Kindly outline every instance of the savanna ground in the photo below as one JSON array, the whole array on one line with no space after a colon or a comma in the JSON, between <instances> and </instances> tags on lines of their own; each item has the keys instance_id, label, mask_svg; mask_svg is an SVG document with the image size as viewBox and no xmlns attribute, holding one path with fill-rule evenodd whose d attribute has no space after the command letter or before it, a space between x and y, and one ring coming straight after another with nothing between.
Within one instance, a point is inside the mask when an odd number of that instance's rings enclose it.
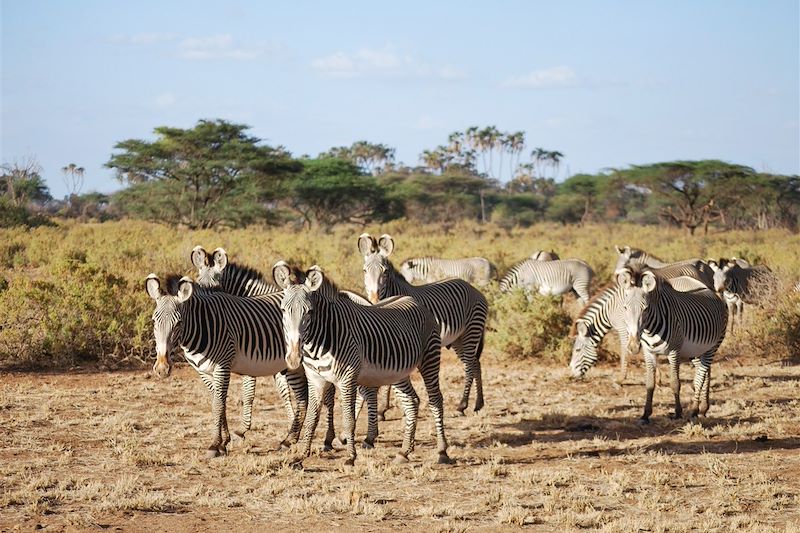
<instances>
[{"instance_id":1,"label":"savanna ground","mask_svg":"<svg viewBox=\"0 0 800 533\"><path fill-rule=\"evenodd\" d=\"M411 464L393 464L403 431L398 408L389 411L375 450L360 450L355 468L344 467L345 450L314 454L299 472L288 465L289 451L272 451L287 426L271 380L261 380L254 413L254 429L224 458L209 460L203 457L209 438L210 407L203 384L186 365L162 381L143 371L4 374L0 388L0 529L5 530L208 530L286 530L304 528L381 531L405 529L436 531L484 531L532 526L546 530L674 531L797 530L800 526L800 367L776 363L723 360L715 364L711 411L698 425L669 419L672 393L666 383L657 389L654 416L649 427L636 424L643 400L642 368L633 368L623 386L615 385L616 367L606 363L581 382L572 380L563 366L485 361L487 405L481 413L446 419L453 465L435 465L433 424L425 407ZM442 372L447 404L451 412L460 392L462 369L450 352ZM229 421L237 423L238 378L233 381ZM688 368L684 369L684 402L691 392ZM318 431L314 449L321 448L322 431Z\"/></svg>"},{"instance_id":2,"label":"savanna ground","mask_svg":"<svg viewBox=\"0 0 800 533\"><path fill-rule=\"evenodd\" d=\"M143 281L149 272L190 274L189 253L195 244L225 247L231 258L267 272L278 258L319 265L345 288L361 289L361 259L354 250L361 227L337 227L331 233L290 228L183 232L159 225L127 221L102 224L61 224L51 228L0 230L0 530L285 530L303 528L362 530L492 531L526 526L544 530L603 529L613 531L777 531L800 530L800 295L784 291L800 277L800 236L785 231L715 232L693 238L673 229L619 225L578 227L554 225L508 230L491 225L421 226L406 220L368 229L372 234L391 233L397 242L396 263L408 256L432 254L448 257L484 255L503 271L536 249L554 249L563 257L584 258L597 272L597 287L611 279L615 244L645 247L666 260L737 255L771 266L783 285L765 308L746 310L745 326L725 340L712 369L712 409L696 424L669 419L673 399L664 365L650 426L637 425L645 396L640 356L623 385L616 385L617 363L610 355L581 382L569 378L570 319L577 311L573 300L564 309L555 301L487 291L492 311L483 366L487 405L481 413L459 418L452 415L461 391L463 372L454 355L446 351L442 373L452 465L435 465L433 426L422 387L416 383L424 402L411 464L393 464L403 431L399 409L389 411L375 450L360 450L355 468L344 468L344 450L314 454L299 471L288 466L289 451L272 451L287 427L271 380L259 380L252 431L224 459L206 460L212 420L208 392L191 369L181 365L166 381L152 377L152 301L145 295ZM229 423L238 426L239 378L233 378L228 405ZM683 405L691 396L691 369L683 364ZM320 450L323 431L319 427L313 449Z\"/></svg>"}]
</instances>

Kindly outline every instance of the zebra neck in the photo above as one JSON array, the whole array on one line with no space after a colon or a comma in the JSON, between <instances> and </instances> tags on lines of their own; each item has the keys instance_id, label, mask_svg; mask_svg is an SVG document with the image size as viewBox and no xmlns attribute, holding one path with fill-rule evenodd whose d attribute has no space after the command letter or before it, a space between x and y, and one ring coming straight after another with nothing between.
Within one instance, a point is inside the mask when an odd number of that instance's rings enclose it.
<instances>
[{"instance_id":1,"label":"zebra neck","mask_svg":"<svg viewBox=\"0 0 800 533\"><path fill-rule=\"evenodd\" d=\"M404 277L392 267L390 263L388 263L386 281L379 289L379 296L381 300L392 296L403 295L413 295L416 289L416 287L406 281Z\"/></svg>"}]
</instances>

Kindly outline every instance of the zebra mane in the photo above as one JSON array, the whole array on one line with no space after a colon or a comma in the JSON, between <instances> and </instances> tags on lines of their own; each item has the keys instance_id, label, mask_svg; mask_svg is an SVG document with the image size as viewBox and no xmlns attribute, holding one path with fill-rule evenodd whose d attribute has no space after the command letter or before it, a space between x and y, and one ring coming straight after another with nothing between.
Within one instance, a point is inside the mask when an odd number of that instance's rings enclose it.
<instances>
[{"instance_id":1,"label":"zebra mane","mask_svg":"<svg viewBox=\"0 0 800 533\"><path fill-rule=\"evenodd\" d=\"M612 281L597 289L596 289L595 293L587 302L580 312L575 320L575 322L584 318L588 311L590 307L602 297L604 296L606 291L611 288L616 286L616 282Z\"/></svg>"},{"instance_id":2,"label":"zebra mane","mask_svg":"<svg viewBox=\"0 0 800 533\"><path fill-rule=\"evenodd\" d=\"M662 258L655 255L642 249L636 248L631 248L631 255L633 258L634 254L639 254L640 257L645 255L654 260L664 263L670 263L662 259Z\"/></svg>"},{"instance_id":3,"label":"zebra mane","mask_svg":"<svg viewBox=\"0 0 800 533\"><path fill-rule=\"evenodd\" d=\"M274 280L268 280L261 271L246 265L234 262L229 262L226 266L223 272L224 276L226 271L230 277L236 273L240 273L245 275L247 279L253 279L268 284L274 284Z\"/></svg>"}]
</instances>

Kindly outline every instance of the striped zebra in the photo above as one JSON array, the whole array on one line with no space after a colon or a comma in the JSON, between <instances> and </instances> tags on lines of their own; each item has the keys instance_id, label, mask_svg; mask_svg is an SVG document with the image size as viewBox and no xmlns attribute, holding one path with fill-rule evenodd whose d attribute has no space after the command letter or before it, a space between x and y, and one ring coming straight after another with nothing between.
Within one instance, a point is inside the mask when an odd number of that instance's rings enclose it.
<instances>
[{"instance_id":1,"label":"striped zebra","mask_svg":"<svg viewBox=\"0 0 800 533\"><path fill-rule=\"evenodd\" d=\"M616 283L612 283L597 292L587 304L574 322L572 333L574 337L570 366L573 376L577 378L583 377L586 373L597 361L597 348L606 334L613 330L617 333L620 345L620 372L617 382L621 383L627 378L628 332L625 323L623 287ZM675 289L682 292L694 290L703 285L695 279L684 276L666 280Z\"/></svg>"},{"instance_id":2,"label":"striped zebra","mask_svg":"<svg viewBox=\"0 0 800 533\"><path fill-rule=\"evenodd\" d=\"M467 282L459 279L451 279L418 286L410 285L393 266L389 258L394 248L394 241L390 235L384 234L378 240L364 232L358 239L358 249L364 259L364 282L368 298L374 303L392 296L410 296L433 314L439 325L442 344L448 348L452 347L465 367L465 383L462 398L457 408L458 413L462 415L467 407L473 380L476 385L476 398L474 410L479 411L484 405L480 357L483 350L485 329L488 312L488 304L485 297Z\"/></svg>"},{"instance_id":3,"label":"striped zebra","mask_svg":"<svg viewBox=\"0 0 800 533\"><path fill-rule=\"evenodd\" d=\"M552 251L535 250L529 257L530 259L540 261L551 261L560 259L559 255L555 252L551 250Z\"/></svg>"},{"instance_id":4,"label":"striped zebra","mask_svg":"<svg viewBox=\"0 0 800 533\"><path fill-rule=\"evenodd\" d=\"M441 259L427 256L425 257L409 258L402 262L399 271L410 284L416 281L430 283L449 278L459 278L478 286L484 286L490 283L492 279L496 277L496 267L483 257L474 257L462 259Z\"/></svg>"},{"instance_id":5,"label":"striped zebra","mask_svg":"<svg viewBox=\"0 0 800 533\"><path fill-rule=\"evenodd\" d=\"M202 246L197 245L193 250L191 256L192 262L198 270L197 285L206 288L220 288L225 292L238 296L255 296L282 292L282 289L267 279L257 270L229 261L225 249L217 248L209 255ZM255 392L256 377L243 376L242 397L243 408L242 415L242 429L233 432L238 436L244 439L244 433L250 429L252 408ZM290 391L286 377L287 369L275 375L275 384L283 403L289 420L293 420L294 412L292 405ZM334 429L333 410L335 389L330 388L323 402L326 407L328 435L333 435ZM377 400L371 391L360 390L359 400L357 412L360 412L364 399L369 399L368 409L375 409ZM378 420L384 420L386 411L389 407L389 387L381 394L384 399L383 405L378 410ZM357 294L349 291L342 291L348 298L361 305L371 305L369 301ZM332 449L331 439L326 439L324 449L328 450ZM210 389L210 381L205 382Z\"/></svg>"},{"instance_id":6,"label":"striped zebra","mask_svg":"<svg viewBox=\"0 0 800 533\"><path fill-rule=\"evenodd\" d=\"M196 288L190 278L173 276L167 279L165 285L166 290L162 290L158 276L151 274L146 278L146 292L157 304L152 317L156 349L156 362L152 370L158 375L165 378L171 371L170 353L177 347L181 348L185 358L210 386L213 395L212 406L214 421L214 434L206 455L213 457L226 454L230 436L227 424L226 410L227 392L231 372L249 376L270 376L286 369L285 353L280 305L282 294L276 293L254 297L237 297L218 290ZM298 404L287 437L280 443L287 446L297 440L306 409L307 399L306 379L302 372L290 372L287 377Z\"/></svg>"},{"instance_id":7,"label":"striped zebra","mask_svg":"<svg viewBox=\"0 0 800 533\"><path fill-rule=\"evenodd\" d=\"M191 252L191 262L197 269L196 285L203 288L219 288L225 292L238 296L254 296L280 292L279 288L264 278L262 274L251 268L228 261L227 252L222 248L217 248L210 254L199 244ZM242 407L242 417L240 429L233 432L242 439L251 427L253 402L255 397L256 377L243 375L241 395ZM289 420L293 420L294 414L289 386L285 370L274 375L275 385ZM208 388L213 392L211 379L206 374L200 374Z\"/></svg>"},{"instance_id":8,"label":"striped zebra","mask_svg":"<svg viewBox=\"0 0 800 533\"><path fill-rule=\"evenodd\" d=\"M515 287L522 287L529 293L537 292L542 295L558 296L571 291L575 293L583 306L589 301L589 287L594 274L589 265L578 259L545 261L534 260L529 258L514 265L502 279L500 283L500 292L506 292Z\"/></svg>"},{"instance_id":9,"label":"striped zebra","mask_svg":"<svg viewBox=\"0 0 800 533\"><path fill-rule=\"evenodd\" d=\"M688 276L699 280L709 288L713 288L713 281L714 273L707 262L696 258L687 259L670 263L665 262L642 250L627 246L623 249L614 246L619 256L613 272L618 272L627 267L639 268L646 267L656 270L663 277L670 279L682 276Z\"/></svg>"},{"instance_id":10,"label":"striped zebra","mask_svg":"<svg viewBox=\"0 0 800 533\"><path fill-rule=\"evenodd\" d=\"M643 344L646 370L646 400L641 422L648 423L652 410L652 403L655 381L656 359L658 355L666 355L670 366L670 373L675 405L675 419L681 416L679 365L680 359L690 359L695 367L693 400L688 414L692 418L707 412L709 405L711 369L713 358L725 336L727 323L727 308L714 292L697 281L697 289L681 292L650 270L626 267L617 274L617 283L623 288L623 303L626 328L628 332L628 348L631 353L637 353Z\"/></svg>"},{"instance_id":11,"label":"striped zebra","mask_svg":"<svg viewBox=\"0 0 800 533\"><path fill-rule=\"evenodd\" d=\"M709 265L713 272L713 287L726 303L729 312L730 328L732 332L735 325L741 326L743 316L744 304L759 304L760 293L776 282L771 270L767 267L762 265L750 267L742 267L738 261L734 259L725 261L721 265L712 260Z\"/></svg>"},{"instance_id":12,"label":"striped zebra","mask_svg":"<svg viewBox=\"0 0 800 533\"><path fill-rule=\"evenodd\" d=\"M649 253L643 250L626 246L623 249L616 245L614 246L618 256L617 262L614 269L614 273L620 271L627 266L635 267L641 267L645 266L653 268L661 268L666 266L670 263L665 262Z\"/></svg>"},{"instance_id":13,"label":"striped zebra","mask_svg":"<svg viewBox=\"0 0 800 533\"><path fill-rule=\"evenodd\" d=\"M414 449L419 400L409 378L411 371L417 367L424 381L436 427L438 459L441 464L449 462L444 426L443 400L439 385L441 342L435 317L411 298L399 297L371 306L360 306L342 295L316 265L304 273L291 268L284 262L278 262L273 269L274 280L283 288L282 309L287 363L290 368L305 367L309 382L309 414L305 422L300 461L310 454L311 442L319 416L319 399L325 389L335 384L340 390L344 430L347 435L348 457L345 464L353 465L356 458L354 435L356 386L360 385L371 388L391 384L404 411L405 429L403 445L396 459L403 462L408 461L408 455ZM368 440L373 441L376 435L368 434Z\"/></svg>"}]
</instances>

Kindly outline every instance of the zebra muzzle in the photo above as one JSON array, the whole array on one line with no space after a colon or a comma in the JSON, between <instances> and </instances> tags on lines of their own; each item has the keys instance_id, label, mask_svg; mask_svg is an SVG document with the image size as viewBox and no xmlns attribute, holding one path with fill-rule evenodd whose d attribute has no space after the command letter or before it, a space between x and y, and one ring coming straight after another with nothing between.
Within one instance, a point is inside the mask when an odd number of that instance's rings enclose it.
<instances>
[{"instance_id":1,"label":"zebra muzzle","mask_svg":"<svg viewBox=\"0 0 800 533\"><path fill-rule=\"evenodd\" d=\"M641 346L641 342L638 337L630 336L628 343L628 350L631 355L639 353Z\"/></svg>"},{"instance_id":2,"label":"zebra muzzle","mask_svg":"<svg viewBox=\"0 0 800 533\"><path fill-rule=\"evenodd\" d=\"M170 374L171 370L171 365L169 359L166 355L158 354L157 353L156 362L153 367L153 372L158 376L162 378L166 378Z\"/></svg>"},{"instance_id":3,"label":"zebra muzzle","mask_svg":"<svg viewBox=\"0 0 800 533\"><path fill-rule=\"evenodd\" d=\"M302 356L299 342L291 342L287 351L285 359L286 359L287 367L290 371L296 370L300 367L301 363Z\"/></svg>"}]
</instances>

